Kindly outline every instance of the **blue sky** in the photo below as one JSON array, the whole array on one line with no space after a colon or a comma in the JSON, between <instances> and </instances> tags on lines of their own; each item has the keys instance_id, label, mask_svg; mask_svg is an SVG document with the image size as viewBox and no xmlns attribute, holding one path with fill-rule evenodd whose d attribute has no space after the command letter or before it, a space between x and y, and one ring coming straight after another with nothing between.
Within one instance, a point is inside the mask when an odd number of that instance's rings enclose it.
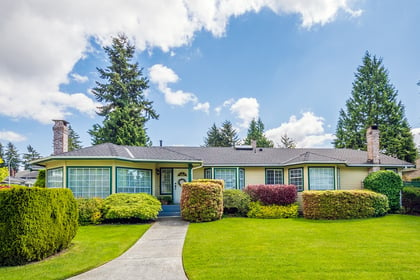
<instances>
[{"instance_id":1,"label":"blue sky","mask_svg":"<svg viewBox=\"0 0 420 280\"><path fill-rule=\"evenodd\" d=\"M95 115L96 101L89 91L99 79L95 67L107 67L107 58L102 48L119 32L125 32L137 46L136 58L150 82L147 94L161 118L147 122L148 133L155 146L162 140L165 145L201 146L209 127L215 122L219 127L224 120L230 120L244 139L250 119L260 117L265 124L267 137L280 144L280 137L286 133L296 141L299 147L331 147L339 112L350 96L354 74L366 51L383 59L384 66L388 69L390 80L399 92L398 98L405 105L406 115L415 135L420 135L420 88L416 84L420 79L420 43L418 18L420 5L416 0L399 1L383 0L361 1L294 0L200 1L132 1L128 4L98 1L70 1L64 0L32 4L24 2L0 3L0 141L4 146L11 140L23 154L29 144L46 157L52 152L52 119L66 119L80 136L84 146L90 146L90 135L86 132L95 124L103 120ZM420 145L420 136L415 139Z\"/></svg>"}]
</instances>

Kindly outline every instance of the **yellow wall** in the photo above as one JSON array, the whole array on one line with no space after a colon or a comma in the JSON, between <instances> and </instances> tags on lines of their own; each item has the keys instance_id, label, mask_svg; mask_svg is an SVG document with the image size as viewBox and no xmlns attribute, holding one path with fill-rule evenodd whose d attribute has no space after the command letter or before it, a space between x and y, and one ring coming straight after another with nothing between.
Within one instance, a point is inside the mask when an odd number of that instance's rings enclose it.
<instances>
[{"instance_id":1,"label":"yellow wall","mask_svg":"<svg viewBox=\"0 0 420 280\"><path fill-rule=\"evenodd\" d=\"M368 170L367 168L357 167L341 167L340 170L340 189L344 190L348 190L361 189L363 180L365 179L368 174Z\"/></svg>"}]
</instances>

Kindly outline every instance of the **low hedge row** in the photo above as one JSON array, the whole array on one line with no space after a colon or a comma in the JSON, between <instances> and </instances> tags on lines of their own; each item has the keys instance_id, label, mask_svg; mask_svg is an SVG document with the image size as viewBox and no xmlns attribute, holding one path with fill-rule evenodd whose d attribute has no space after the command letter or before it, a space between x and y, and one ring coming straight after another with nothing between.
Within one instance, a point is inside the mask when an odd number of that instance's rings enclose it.
<instances>
[{"instance_id":1,"label":"low hedge row","mask_svg":"<svg viewBox=\"0 0 420 280\"><path fill-rule=\"evenodd\" d=\"M385 215L389 209L388 199L385 195L365 190L356 190L352 191L305 191L302 193L303 201L303 214L305 218L314 219L342 219L365 218Z\"/></svg>"},{"instance_id":2,"label":"low hedge row","mask_svg":"<svg viewBox=\"0 0 420 280\"><path fill-rule=\"evenodd\" d=\"M420 188L416 187L404 187L402 191L402 205L407 213L410 214L416 214L420 213Z\"/></svg>"},{"instance_id":3,"label":"low hedge row","mask_svg":"<svg viewBox=\"0 0 420 280\"><path fill-rule=\"evenodd\" d=\"M287 205L295 203L297 198L297 190L296 186L292 185L249 185L243 190L250 195L252 201L258 201L262 203L260 204L267 205Z\"/></svg>"},{"instance_id":4,"label":"low hedge row","mask_svg":"<svg viewBox=\"0 0 420 280\"><path fill-rule=\"evenodd\" d=\"M249 211L246 215L250 218L270 219L289 218L294 218L298 217L298 206L296 203L287 205L263 205L259 202L251 202Z\"/></svg>"},{"instance_id":5,"label":"low hedge row","mask_svg":"<svg viewBox=\"0 0 420 280\"><path fill-rule=\"evenodd\" d=\"M79 224L82 225L116 222L123 223L140 222L153 220L157 219L158 213L162 210L160 201L153 196L145 193L116 193L118 194L113 194L104 199L100 198L78 198L77 201L79 212Z\"/></svg>"},{"instance_id":6,"label":"low hedge row","mask_svg":"<svg viewBox=\"0 0 420 280\"><path fill-rule=\"evenodd\" d=\"M62 250L68 247L76 234L78 226L78 218L77 205L72 192L68 189L54 189L18 187L0 190L0 265L20 265L28 262L41 260Z\"/></svg>"},{"instance_id":7,"label":"low hedge row","mask_svg":"<svg viewBox=\"0 0 420 280\"><path fill-rule=\"evenodd\" d=\"M183 184L180 204L181 208L181 215L184 220L195 222L206 222L221 219L223 212L223 181L219 180L200 180L198 181L189 182Z\"/></svg>"},{"instance_id":8,"label":"low hedge row","mask_svg":"<svg viewBox=\"0 0 420 280\"><path fill-rule=\"evenodd\" d=\"M108 196L103 202L103 216L104 220L113 221L118 221L137 220L146 221L153 220L157 219L158 213L162 210L161 203L153 196L149 194L143 193L118 193Z\"/></svg>"}]
</instances>

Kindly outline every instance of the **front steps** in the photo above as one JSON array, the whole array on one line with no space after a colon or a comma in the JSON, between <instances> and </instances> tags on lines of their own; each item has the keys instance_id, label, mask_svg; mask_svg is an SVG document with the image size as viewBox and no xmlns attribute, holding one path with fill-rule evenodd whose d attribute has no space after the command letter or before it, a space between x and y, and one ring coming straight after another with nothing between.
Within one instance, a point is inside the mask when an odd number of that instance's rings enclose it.
<instances>
[{"instance_id":1,"label":"front steps","mask_svg":"<svg viewBox=\"0 0 420 280\"><path fill-rule=\"evenodd\" d=\"M161 217L170 217L172 216L179 217L181 216L180 209L180 205L162 205L162 211L159 212L158 216Z\"/></svg>"}]
</instances>

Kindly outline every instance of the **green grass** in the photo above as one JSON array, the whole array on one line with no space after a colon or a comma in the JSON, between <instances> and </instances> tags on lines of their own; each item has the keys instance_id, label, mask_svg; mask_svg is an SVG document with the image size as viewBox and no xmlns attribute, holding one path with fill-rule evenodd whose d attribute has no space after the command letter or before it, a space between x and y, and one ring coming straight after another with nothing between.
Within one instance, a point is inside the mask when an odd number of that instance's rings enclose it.
<instances>
[{"instance_id":1,"label":"green grass","mask_svg":"<svg viewBox=\"0 0 420 280\"><path fill-rule=\"evenodd\" d=\"M216 222L196 224L190 224L183 251L184 267L190 280L205 279L358 279L420 279L420 217L397 215L389 215L385 217L359 220L323 221L314 221L301 218L272 220L237 218L227 218Z\"/></svg>"},{"instance_id":2,"label":"green grass","mask_svg":"<svg viewBox=\"0 0 420 280\"><path fill-rule=\"evenodd\" d=\"M34 279L65 279L69 277L91 269L107 262L115 258L123 253L137 241L150 226L149 224L142 224L138 225L112 225L86 226L80 227L76 236L72 243L71 247L58 255L54 256L42 261L21 266L9 267L0 267L0 279L14 279L19 280L23 279L27 280Z\"/></svg>"}]
</instances>

